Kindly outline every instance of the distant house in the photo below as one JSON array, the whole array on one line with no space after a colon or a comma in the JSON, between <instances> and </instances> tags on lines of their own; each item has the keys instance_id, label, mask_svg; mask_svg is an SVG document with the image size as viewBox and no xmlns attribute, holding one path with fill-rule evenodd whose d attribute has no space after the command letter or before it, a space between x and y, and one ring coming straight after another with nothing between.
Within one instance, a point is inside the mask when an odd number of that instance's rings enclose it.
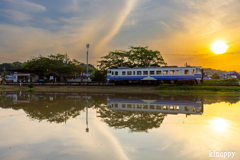
<instances>
[{"instance_id":1,"label":"distant house","mask_svg":"<svg viewBox=\"0 0 240 160\"><path fill-rule=\"evenodd\" d=\"M203 71L203 79L209 79L209 72L207 71Z\"/></svg>"},{"instance_id":2,"label":"distant house","mask_svg":"<svg viewBox=\"0 0 240 160\"><path fill-rule=\"evenodd\" d=\"M240 74L238 72L234 71L231 71L224 74L224 79L233 78L235 78L240 79Z\"/></svg>"}]
</instances>

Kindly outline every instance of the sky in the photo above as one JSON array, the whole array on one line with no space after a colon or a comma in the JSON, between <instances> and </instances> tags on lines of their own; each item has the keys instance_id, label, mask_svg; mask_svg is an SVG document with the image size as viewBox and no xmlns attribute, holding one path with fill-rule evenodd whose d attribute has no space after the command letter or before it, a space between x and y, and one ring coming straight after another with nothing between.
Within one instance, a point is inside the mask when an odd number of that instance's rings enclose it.
<instances>
[{"instance_id":1,"label":"sky","mask_svg":"<svg viewBox=\"0 0 240 160\"><path fill-rule=\"evenodd\" d=\"M28 60L32 57L41 55L45 56L59 53L63 54L67 53L70 58L86 63L86 44L90 43L89 54L89 62L95 66L100 59L110 51L119 50L128 50L130 46L147 46L152 50L159 50L167 64L181 66L185 64L229 71L236 71L240 72L240 48L239 44L240 40L240 10L240 0L196 0L192 1L186 0L123 0L119 1L107 0L36 0L0 0L0 63L19 61L24 62ZM225 41L228 46L227 51L220 55L214 54L211 50L211 44L218 40Z\"/></svg>"}]
</instances>

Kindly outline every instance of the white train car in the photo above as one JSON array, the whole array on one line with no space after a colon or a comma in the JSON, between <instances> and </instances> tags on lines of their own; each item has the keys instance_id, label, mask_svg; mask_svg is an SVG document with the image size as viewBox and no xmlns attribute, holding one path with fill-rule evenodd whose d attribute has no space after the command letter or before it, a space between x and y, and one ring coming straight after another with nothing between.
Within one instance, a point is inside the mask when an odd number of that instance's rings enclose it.
<instances>
[{"instance_id":1,"label":"white train car","mask_svg":"<svg viewBox=\"0 0 240 160\"><path fill-rule=\"evenodd\" d=\"M201 66L197 66L195 67L191 66L185 67L169 66L166 66L162 67L137 67L133 68L123 67L119 67L116 69L108 69L107 72L107 78L108 82L113 82L126 84L127 83L151 83L155 84L162 83L174 83L181 84L186 83L191 84L198 83L202 82L203 78L203 70Z\"/></svg>"}]
</instances>

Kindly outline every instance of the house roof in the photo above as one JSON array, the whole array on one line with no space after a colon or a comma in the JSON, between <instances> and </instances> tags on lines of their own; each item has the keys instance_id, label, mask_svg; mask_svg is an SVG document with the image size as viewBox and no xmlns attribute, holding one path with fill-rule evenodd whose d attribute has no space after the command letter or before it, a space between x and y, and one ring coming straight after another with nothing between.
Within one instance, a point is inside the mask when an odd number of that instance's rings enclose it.
<instances>
[{"instance_id":1,"label":"house roof","mask_svg":"<svg viewBox=\"0 0 240 160\"><path fill-rule=\"evenodd\" d=\"M234 74L239 75L239 73L235 71L231 71L224 74L225 75Z\"/></svg>"}]
</instances>

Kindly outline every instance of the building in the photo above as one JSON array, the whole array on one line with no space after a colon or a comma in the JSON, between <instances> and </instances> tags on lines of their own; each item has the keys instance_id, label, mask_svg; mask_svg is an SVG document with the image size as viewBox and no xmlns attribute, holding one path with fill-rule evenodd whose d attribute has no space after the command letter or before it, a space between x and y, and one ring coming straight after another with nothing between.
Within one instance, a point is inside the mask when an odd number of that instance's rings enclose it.
<instances>
[{"instance_id":1,"label":"building","mask_svg":"<svg viewBox=\"0 0 240 160\"><path fill-rule=\"evenodd\" d=\"M230 71L230 72L225 73L223 77L225 78L223 79L234 78L240 79L240 74L238 72L234 71Z\"/></svg>"},{"instance_id":2,"label":"building","mask_svg":"<svg viewBox=\"0 0 240 160\"><path fill-rule=\"evenodd\" d=\"M37 82L39 78L39 76L37 75L32 71L24 69L16 69L14 70L8 70L12 72L13 72L13 82Z\"/></svg>"}]
</instances>

